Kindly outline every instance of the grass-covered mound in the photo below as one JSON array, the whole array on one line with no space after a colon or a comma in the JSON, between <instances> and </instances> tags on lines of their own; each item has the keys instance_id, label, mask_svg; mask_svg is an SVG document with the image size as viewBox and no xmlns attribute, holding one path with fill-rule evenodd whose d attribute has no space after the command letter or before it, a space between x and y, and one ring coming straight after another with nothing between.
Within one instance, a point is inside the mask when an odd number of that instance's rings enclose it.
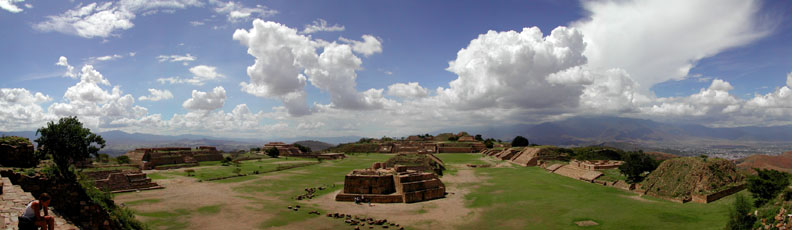
<instances>
[{"instance_id":1,"label":"grass-covered mound","mask_svg":"<svg viewBox=\"0 0 792 230\"><path fill-rule=\"evenodd\" d=\"M336 147L326 149L325 152L351 153L375 153L379 151L379 144L375 143L348 143L344 144L341 144Z\"/></svg>"},{"instance_id":2,"label":"grass-covered mound","mask_svg":"<svg viewBox=\"0 0 792 230\"><path fill-rule=\"evenodd\" d=\"M406 154L399 154L388 159L385 163L387 167L394 167L395 165L414 166L420 166L432 171L439 175L442 175L442 171L445 170L444 164L437 158L430 154L421 154L410 153Z\"/></svg>"},{"instance_id":3,"label":"grass-covered mound","mask_svg":"<svg viewBox=\"0 0 792 230\"><path fill-rule=\"evenodd\" d=\"M708 159L699 157L680 157L666 160L662 163L652 172L648 175L642 184L641 188L646 190L648 194L685 200L689 199L693 194L709 194L723 190L739 184L743 183L745 176L739 172L735 164L728 160L715 158Z\"/></svg>"}]
</instances>

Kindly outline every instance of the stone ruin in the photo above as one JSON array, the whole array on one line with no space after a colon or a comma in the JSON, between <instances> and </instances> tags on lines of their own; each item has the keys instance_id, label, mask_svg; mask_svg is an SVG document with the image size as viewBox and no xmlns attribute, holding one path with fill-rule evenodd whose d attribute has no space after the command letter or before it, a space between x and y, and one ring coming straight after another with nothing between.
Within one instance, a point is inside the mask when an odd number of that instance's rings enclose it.
<instances>
[{"instance_id":1,"label":"stone ruin","mask_svg":"<svg viewBox=\"0 0 792 230\"><path fill-rule=\"evenodd\" d=\"M35 153L33 143L27 138L12 136L3 136L0 140L0 166L13 167L35 167L37 162L34 158Z\"/></svg>"},{"instance_id":2,"label":"stone ruin","mask_svg":"<svg viewBox=\"0 0 792 230\"><path fill-rule=\"evenodd\" d=\"M482 142L474 140L470 142L442 143L427 141L399 141L379 144L377 148L377 152L382 153L409 153L413 152L422 153L469 153L478 152L487 148Z\"/></svg>"},{"instance_id":3,"label":"stone ruin","mask_svg":"<svg viewBox=\"0 0 792 230\"><path fill-rule=\"evenodd\" d=\"M417 171L401 165L397 165L388 169L383 162L378 162L373 164L371 168L359 170L354 170L350 173L346 175L343 191L336 195L336 201L355 201L355 197L362 197L365 201L369 201L373 203L411 203L441 198L445 197L445 187L436 174L429 172Z\"/></svg>"},{"instance_id":4,"label":"stone ruin","mask_svg":"<svg viewBox=\"0 0 792 230\"><path fill-rule=\"evenodd\" d=\"M93 179L96 187L102 190L109 191L114 193L121 192L125 192L142 190L161 189L162 187L155 183L143 173L139 170L109 170L105 171L82 172L84 173L81 173Z\"/></svg>"},{"instance_id":5,"label":"stone ruin","mask_svg":"<svg viewBox=\"0 0 792 230\"><path fill-rule=\"evenodd\" d=\"M562 156L548 148L534 147L527 147L523 148L508 148L500 150L491 149L482 151L482 155L491 156L498 158L502 160L510 161L517 164L524 166L539 166L543 161L560 159Z\"/></svg>"},{"instance_id":6,"label":"stone ruin","mask_svg":"<svg viewBox=\"0 0 792 230\"><path fill-rule=\"evenodd\" d=\"M262 151L269 149L274 148L278 149L280 157L281 156L299 156L309 154L303 152L298 148L292 144L286 144L282 142L268 142L262 149Z\"/></svg>"},{"instance_id":7,"label":"stone ruin","mask_svg":"<svg viewBox=\"0 0 792 230\"><path fill-rule=\"evenodd\" d=\"M198 162L207 161L219 161L223 159L222 155L215 147L209 146L201 146L197 149L193 149L188 147L175 147L153 148L142 148L136 149L125 154L130 158L130 163L137 165L142 169L156 169L158 166L179 164L183 166L197 166Z\"/></svg>"},{"instance_id":8,"label":"stone ruin","mask_svg":"<svg viewBox=\"0 0 792 230\"><path fill-rule=\"evenodd\" d=\"M601 170L617 168L624 163L624 161L604 160L581 161L574 159L570 161L570 165L572 165L576 167L588 170Z\"/></svg>"}]
</instances>

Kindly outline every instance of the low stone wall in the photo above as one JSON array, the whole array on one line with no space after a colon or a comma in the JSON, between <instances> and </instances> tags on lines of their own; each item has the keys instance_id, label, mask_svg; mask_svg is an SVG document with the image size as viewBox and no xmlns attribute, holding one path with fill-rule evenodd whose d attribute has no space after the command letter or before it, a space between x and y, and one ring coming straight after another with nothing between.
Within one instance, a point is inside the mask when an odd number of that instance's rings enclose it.
<instances>
[{"instance_id":1,"label":"low stone wall","mask_svg":"<svg viewBox=\"0 0 792 230\"><path fill-rule=\"evenodd\" d=\"M32 143L27 138L23 138L26 142L23 141L15 144L4 143L0 144L0 165L10 167L35 167L37 162L38 161L33 160L34 152L34 147Z\"/></svg>"},{"instance_id":2,"label":"low stone wall","mask_svg":"<svg viewBox=\"0 0 792 230\"><path fill-rule=\"evenodd\" d=\"M438 152L441 153L471 153L473 152L473 148L471 147L452 147L440 146L442 147L438 147Z\"/></svg>"},{"instance_id":3,"label":"low stone wall","mask_svg":"<svg viewBox=\"0 0 792 230\"><path fill-rule=\"evenodd\" d=\"M336 195L336 201L341 201L350 202L354 201L354 197L362 197L369 200L373 203L404 203L404 196L399 194L395 195L389 195L367 194L352 194L340 193Z\"/></svg>"},{"instance_id":4,"label":"low stone wall","mask_svg":"<svg viewBox=\"0 0 792 230\"><path fill-rule=\"evenodd\" d=\"M693 202L702 203L709 203L738 192L746 188L746 184L742 184L722 191L711 194L705 195L694 195L692 196L692 200Z\"/></svg>"},{"instance_id":5,"label":"low stone wall","mask_svg":"<svg viewBox=\"0 0 792 230\"><path fill-rule=\"evenodd\" d=\"M51 202L51 206L61 215L82 229L122 229L122 226L113 226L114 222L110 218L108 211L93 202L82 187L76 183L69 183L40 176L31 177L14 172L11 170L4 170L0 172L3 177L7 177L13 184L18 185L26 192L31 193L34 197L38 197L42 193L47 193L52 197Z\"/></svg>"},{"instance_id":6,"label":"low stone wall","mask_svg":"<svg viewBox=\"0 0 792 230\"><path fill-rule=\"evenodd\" d=\"M404 197L404 203L411 203L429 200L441 198L445 197L445 187L440 187L442 188L437 188L418 191L412 192L405 192Z\"/></svg>"}]
</instances>

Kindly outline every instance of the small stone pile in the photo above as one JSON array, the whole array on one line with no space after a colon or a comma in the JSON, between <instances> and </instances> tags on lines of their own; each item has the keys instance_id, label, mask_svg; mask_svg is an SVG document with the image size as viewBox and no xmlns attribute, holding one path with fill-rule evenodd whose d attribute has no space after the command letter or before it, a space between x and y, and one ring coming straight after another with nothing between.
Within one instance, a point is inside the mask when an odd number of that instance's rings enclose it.
<instances>
[{"instance_id":1,"label":"small stone pile","mask_svg":"<svg viewBox=\"0 0 792 230\"><path fill-rule=\"evenodd\" d=\"M778 214L773 217L773 218L769 220L765 218L761 219L761 227L758 229L778 229L783 230L788 229L792 229L792 219L789 215L784 207L781 207Z\"/></svg>"},{"instance_id":2,"label":"small stone pile","mask_svg":"<svg viewBox=\"0 0 792 230\"><path fill-rule=\"evenodd\" d=\"M330 218L340 219L344 219L345 223L356 227L353 229L357 230L364 229L368 224L368 229L372 229L376 226L379 226L384 229L392 228L402 230L404 230L404 227L402 227L398 224L390 222L386 219L375 219L370 217L366 218L366 217L353 216L349 214L337 213L329 213L325 215Z\"/></svg>"},{"instance_id":3,"label":"small stone pile","mask_svg":"<svg viewBox=\"0 0 792 230\"><path fill-rule=\"evenodd\" d=\"M310 188L308 188L304 189L305 193L305 194L297 196L296 199L297 200L311 199L315 197L315 193L318 191L320 191L326 189L325 187L321 186L320 187Z\"/></svg>"}]
</instances>

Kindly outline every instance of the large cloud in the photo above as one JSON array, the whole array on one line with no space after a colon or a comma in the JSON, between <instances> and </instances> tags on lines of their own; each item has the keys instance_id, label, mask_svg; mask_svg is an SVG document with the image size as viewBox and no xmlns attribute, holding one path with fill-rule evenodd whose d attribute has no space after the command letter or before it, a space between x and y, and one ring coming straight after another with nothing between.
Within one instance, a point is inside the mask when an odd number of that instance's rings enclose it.
<instances>
[{"instance_id":1,"label":"large cloud","mask_svg":"<svg viewBox=\"0 0 792 230\"><path fill-rule=\"evenodd\" d=\"M205 111L210 111L218 109L222 107L225 103L226 97L226 90L221 86L217 86L211 92L206 92L195 90L192 91L192 97L183 103L183 107L190 110Z\"/></svg>"},{"instance_id":2,"label":"large cloud","mask_svg":"<svg viewBox=\"0 0 792 230\"><path fill-rule=\"evenodd\" d=\"M767 34L766 30L757 25L756 13L759 9L759 2L754 0L710 0L700 1L678 0L647 0L645 1L584 1L583 5L590 15L588 19L572 24L581 30L588 45L585 54L589 61L590 68L599 69L620 68L626 70L637 83L643 93L647 93L649 88L658 83L673 79L683 79L698 60L714 55L726 49L746 44ZM723 19L727 14L728 20Z\"/></svg>"},{"instance_id":3,"label":"large cloud","mask_svg":"<svg viewBox=\"0 0 792 230\"><path fill-rule=\"evenodd\" d=\"M8 11L12 13L18 13L23 11L23 9L16 5L14 4L24 2L24 0L0 0L0 9L2 9Z\"/></svg>"},{"instance_id":4,"label":"large cloud","mask_svg":"<svg viewBox=\"0 0 792 230\"><path fill-rule=\"evenodd\" d=\"M0 105L3 109L0 112L0 130L10 131L36 127L52 117L44 113L41 104L52 100L52 98L39 92L32 93L26 89L18 88L0 88Z\"/></svg>"},{"instance_id":5,"label":"large cloud","mask_svg":"<svg viewBox=\"0 0 792 230\"><path fill-rule=\"evenodd\" d=\"M92 38L97 37L104 38L115 35L114 31L123 30L128 30L134 26L133 20L135 19L138 13L145 11L153 12L157 9L165 8L170 9L183 8L191 6L199 6L203 4L199 1L195 0L155 0L151 1L137 0L123 0L119 2L91 3L84 6L81 4L59 15L48 16L46 21L40 22L33 25L34 28L43 31L54 31L66 34L74 35L86 38Z\"/></svg>"},{"instance_id":6,"label":"large cloud","mask_svg":"<svg viewBox=\"0 0 792 230\"><path fill-rule=\"evenodd\" d=\"M551 74L584 64L586 60L582 53L585 47L581 33L573 28L560 27L553 30L546 38L538 28L524 28L521 32L512 31L500 32L490 31L471 41L468 46L458 52L456 60L450 62L447 70L457 74L459 78L450 82L450 88L438 88L438 95L448 104L464 110L493 107L540 108L564 108L577 106L581 88L562 84L551 84L546 78Z\"/></svg>"}]
</instances>

